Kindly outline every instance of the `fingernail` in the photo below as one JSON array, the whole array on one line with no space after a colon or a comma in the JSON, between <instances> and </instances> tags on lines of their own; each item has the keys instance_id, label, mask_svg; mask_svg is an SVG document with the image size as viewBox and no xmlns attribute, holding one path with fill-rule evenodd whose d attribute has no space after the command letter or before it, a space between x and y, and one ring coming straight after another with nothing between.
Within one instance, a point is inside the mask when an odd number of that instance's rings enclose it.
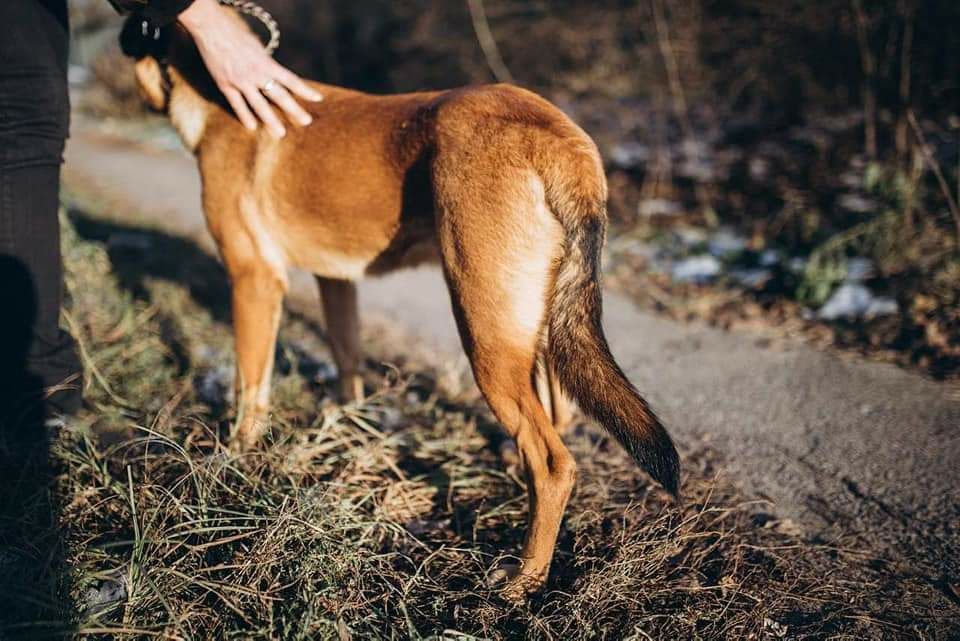
<instances>
[{"instance_id":1,"label":"fingernail","mask_svg":"<svg viewBox=\"0 0 960 641\"><path fill-rule=\"evenodd\" d=\"M275 134L278 139L282 139L286 134L286 130L282 128L281 128L276 131L275 130Z\"/></svg>"},{"instance_id":2,"label":"fingernail","mask_svg":"<svg viewBox=\"0 0 960 641\"><path fill-rule=\"evenodd\" d=\"M308 115L301 118L300 121L301 126L306 126L310 124L311 124L313 119Z\"/></svg>"},{"instance_id":3,"label":"fingernail","mask_svg":"<svg viewBox=\"0 0 960 641\"><path fill-rule=\"evenodd\" d=\"M322 101L323 99L323 95L317 92L313 92L310 97L311 100L316 101Z\"/></svg>"}]
</instances>

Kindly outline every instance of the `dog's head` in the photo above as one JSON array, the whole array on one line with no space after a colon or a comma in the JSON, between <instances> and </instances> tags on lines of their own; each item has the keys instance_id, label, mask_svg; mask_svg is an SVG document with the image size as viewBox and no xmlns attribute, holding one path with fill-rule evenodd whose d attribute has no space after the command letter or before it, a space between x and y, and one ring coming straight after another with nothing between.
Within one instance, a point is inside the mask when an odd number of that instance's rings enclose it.
<instances>
[{"instance_id":1,"label":"dog's head","mask_svg":"<svg viewBox=\"0 0 960 641\"><path fill-rule=\"evenodd\" d=\"M122 52L135 60L134 71L139 90L146 103L154 110L165 112L168 106L172 83L167 66L179 39L186 35L178 33L182 28L175 24L162 27L157 27L137 16L133 15L127 18L120 33L119 41Z\"/></svg>"}]
</instances>

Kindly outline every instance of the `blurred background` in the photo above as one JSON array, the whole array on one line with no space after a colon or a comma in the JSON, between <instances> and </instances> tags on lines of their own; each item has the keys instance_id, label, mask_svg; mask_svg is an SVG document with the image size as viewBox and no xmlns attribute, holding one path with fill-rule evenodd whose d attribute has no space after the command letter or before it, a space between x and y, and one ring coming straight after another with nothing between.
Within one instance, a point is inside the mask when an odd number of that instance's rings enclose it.
<instances>
[{"instance_id":1,"label":"blurred background","mask_svg":"<svg viewBox=\"0 0 960 641\"><path fill-rule=\"evenodd\" d=\"M399 92L507 80L542 93L584 127L599 144L609 171L612 222L606 266L608 282L644 306L675 319L701 319L723 327L755 326L895 362L940 379L960 376L960 211L960 72L960 4L953 0L780 0L600 0L596 1L468 0L461 2L418 0L263 0L283 31L277 58L300 73L319 80L375 92ZM104 0L72 0L74 42L71 75L76 116L89 125L108 128L132 122L163 144L177 145L159 118L144 113L129 67L115 43L120 20Z\"/></svg>"}]
</instances>

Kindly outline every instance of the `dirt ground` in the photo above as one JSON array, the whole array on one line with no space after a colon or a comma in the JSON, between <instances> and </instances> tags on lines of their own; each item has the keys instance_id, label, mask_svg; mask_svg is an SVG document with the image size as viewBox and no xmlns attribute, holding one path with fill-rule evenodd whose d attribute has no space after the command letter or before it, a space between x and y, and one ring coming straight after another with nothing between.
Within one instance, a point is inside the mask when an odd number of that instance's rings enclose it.
<instances>
[{"instance_id":1,"label":"dirt ground","mask_svg":"<svg viewBox=\"0 0 960 641\"><path fill-rule=\"evenodd\" d=\"M949 638L956 630L957 529L956 472L951 466L960 416L955 389L888 366L838 358L792 343L781 343L766 336L723 332L697 325L677 324L639 312L628 301L608 295L606 322L616 356L665 418L683 447L691 487L727 488L742 498L725 497L720 503L743 500L750 529L796 537L787 547L798 551L821 550L836 561L857 550L856 570L838 570L837 580L870 602L870 614L855 615L859 624L870 620L874 636ZM144 227L204 239L196 205L195 174L184 155L125 143L122 138L77 132L68 155L67 186L85 210L107 215L106 222L79 224L77 229L91 240L133 247L134 256L172 253L150 243L142 250ZM362 291L366 311L391 314L395 326L418 329L418 341L434 339L433 361L456 344L441 280L423 271L371 284ZM790 624L771 616L744 627L712 628L701 637L779 636L780 624L800 636L844 636L859 628L804 628L807 615L789 615ZM946 627L915 627L924 617L912 609L889 626L880 614L893 600L898 599L936 616ZM134 178L117 182L117 177L142 166L151 166L149 186ZM577 457L601 466L597 479L623 479L621 470L610 476L590 453ZM630 636L624 627L609 628L609 638ZM506 627L483 627L484 634L504 636ZM309 305L310 292L295 296L294 306ZM190 290L208 291L201 278ZM744 497L760 497L771 502L755 504ZM131 194L115 186L133 185Z\"/></svg>"}]
</instances>

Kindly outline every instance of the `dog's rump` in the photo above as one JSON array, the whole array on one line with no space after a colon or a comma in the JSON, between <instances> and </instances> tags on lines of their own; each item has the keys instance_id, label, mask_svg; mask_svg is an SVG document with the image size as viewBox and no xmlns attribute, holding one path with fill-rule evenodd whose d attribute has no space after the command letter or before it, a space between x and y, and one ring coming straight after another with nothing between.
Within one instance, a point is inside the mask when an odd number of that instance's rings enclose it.
<instances>
[{"instance_id":1,"label":"dog's rump","mask_svg":"<svg viewBox=\"0 0 960 641\"><path fill-rule=\"evenodd\" d=\"M582 410L603 425L653 478L676 496L679 483L679 460L672 442L661 423L615 362L603 333L600 258L606 230L606 182L600 156L591 138L558 109L534 93L505 84L459 90L442 97L436 111L436 149L439 172L470 173L471 184L515 191L516 202L528 202L522 192L531 182L522 178L533 174L542 186L544 201L562 230L542 326L546 339L546 353L564 391L577 401ZM457 206L444 200L443 180L434 180L440 212ZM481 201L493 201L494 197L478 186L472 196ZM457 162L444 161L443 154L455 147ZM533 214L520 223L536 225L539 217ZM471 175L491 171L493 178ZM550 234L549 225L543 225L543 234Z\"/></svg>"}]
</instances>

